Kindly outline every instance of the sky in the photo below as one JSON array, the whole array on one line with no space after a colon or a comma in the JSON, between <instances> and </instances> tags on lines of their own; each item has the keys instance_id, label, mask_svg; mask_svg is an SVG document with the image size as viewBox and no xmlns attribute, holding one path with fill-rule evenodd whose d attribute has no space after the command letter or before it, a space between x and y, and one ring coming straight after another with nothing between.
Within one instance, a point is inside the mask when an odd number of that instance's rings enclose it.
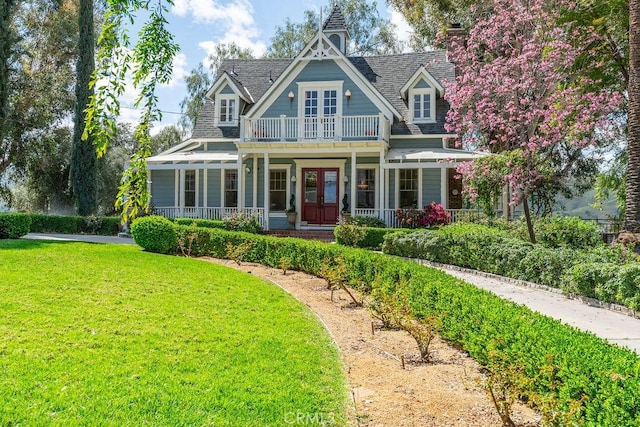
<instances>
[{"instance_id":1,"label":"sky","mask_svg":"<svg viewBox=\"0 0 640 427\"><path fill-rule=\"evenodd\" d=\"M304 10L317 10L330 4L330 0L176 0L168 15L169 27L181 49L174 59L172 81L167 85L160 87L158 93L160 107L163 112L163 119L151 133L156 133L165 126L177 123L180 117L180 102L186 96L186 85L183 79L202 61L207 65L206 58L209 52L212 52L216 44L234 42L242 47L251 49L255 56L259 57L264 54L277 26L283 24L288 17L293 22L302 22ZM378 0L376 3L381 15L396 24L399 39L408 40L411 31L401 15L388 6L385 0ZM137 94L129 82L125 95L121 99L121 121L136 123L140 112L132 108Z\"/></svg>"}]
</instances>

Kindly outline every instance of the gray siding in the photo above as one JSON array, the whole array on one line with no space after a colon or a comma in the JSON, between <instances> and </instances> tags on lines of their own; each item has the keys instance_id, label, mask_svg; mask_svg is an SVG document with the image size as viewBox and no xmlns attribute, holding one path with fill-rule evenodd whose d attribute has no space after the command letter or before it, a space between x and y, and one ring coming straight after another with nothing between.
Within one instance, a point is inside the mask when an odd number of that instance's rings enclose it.
<instances>
[{"instance_id":1,"label":"gray siding","mask_svg":"<svg viewBox=\"0 0 640 427\"><path fill-rule=\"evenodd\" d=\"M175 203L175 170L155 170L151 172L151 202L154 207L172 207Z\"/></svg>"},{"instance_id":2,"label":"gray siding","mask_svg":"<svg viewBox=\"0 0 640 427\"><path fill-rule=\"evenodd\" d=\"M429 88L431 87L422 77L414 86L414 88L422 89L423 88Z\"/></svg>"},{"instance_id":3,"label":"gray siding","mask_svg":"<svg viewBox=\"0 0 640 427\"><path fill-rule=\"evenodd\" d=\"M220 193L221 185L221 170L213 169L208 171L207 194L208 202L207 200L208 207L221 207L221 197Z\"/></svg>"},{"instance_id":4,"label":"gray siding","mask_svg":"<svg viewBox=\"0 0 640 427\"><path fill-rule=\"evenodd\" d=\"M284 115L291 117L297 117L298 103L303 102L298 95L298 83L303 82L343 81L342 97L343 111L342 115L375 115L379 113L378 109L359 88L343 71L332 59L325 61L310 61L297 77L296 80L283 90L278 97L265 113L262 117L277 117ZM348 89L351 91L352 95L349 101L344 96L344 92ZM289 99L288 94L292 90L296 97L292 103Z\"/></svg>"},{"instance_id":5,"label":"gray siding","mask_svg":"<svg viewBox=\"0 0 640 427\"><path fill-rule=\"evenodd\" d=\"M441 203L441 171L438 167L437 169L422 169L422 199L423 205L426 205L432 201L434 201L437 203Z\"/></svg>"},{"instance_id":6,"label":"gray siding","mask_svg":"<svg viewBox=\"0 0 640 427\"><path fill-rule=\"evenodd\" d=\"M286 230L291 228L289 223L288 222L286 217L270 217L269 220L269 228L272 230Z\"/></svg>"},{"instance_id":7,"label":"gray siding","mask_svg":"<svg viewBox=\"0 0 640 427\"><path fill-rule=\"evenodd\" d=\"M443 148L443 142L441 138L430 138L426 137L423 139L391 139L390 144L391 148L405 149L424 148Z\"/></svg>"},{"instance_id":8,"label":"gray siding","mask_svg":"<svg viewBox=\"0 0 640 427\"><path fill-rule=\"evenodd\" d=\"M199 182L197 198L198 202L198 206L203 207L204 205L204 170L197 170L198 176L198 184Z\"/></svg>"},{"instance_id":9,"label":"gray siding","mask_svg":"<svg viewBox=\"0 0 640 427\"><path fill-rule=\"evenodd\" d=\"M230 85L225 84L219 92L219 93L224 94L235 94L235 93L231 87L228 86Z\"/></svg>"},{"instance_id":10,"label":"gray siding","mask_svg":"<svg viewBox=\"0 0 640 427\"><path fill-rule=\"evenodd\" d=\"M245 190L245 207L252 207L253 199L253 186L254 174L258 172L253 169L253 159L248 159L250 160L244 162L245 170L244 177L243 175ZM250 167L251 173L246 173L246 167Z\"/></svg>"}]
</instances>

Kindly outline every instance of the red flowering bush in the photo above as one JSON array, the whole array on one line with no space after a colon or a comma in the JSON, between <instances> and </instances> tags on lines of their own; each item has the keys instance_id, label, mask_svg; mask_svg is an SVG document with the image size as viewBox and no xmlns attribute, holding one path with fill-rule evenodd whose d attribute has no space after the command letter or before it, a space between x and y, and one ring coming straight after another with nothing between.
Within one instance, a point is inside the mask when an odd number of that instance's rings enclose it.
<instances>
[{"instance_id":1,"label":"red flowering bush","mask_svg":"<svg viewBox=\"0 0 640 427\"><path fill-rule=\"evenodd\" d=\"M428 227L447 224L451 222L451 217L441 204L437 204L432 201L421 210L414 208L397 208L395 212L396 219L399 221L403 228L415 228Z\"/></svg>"}]
</instances>

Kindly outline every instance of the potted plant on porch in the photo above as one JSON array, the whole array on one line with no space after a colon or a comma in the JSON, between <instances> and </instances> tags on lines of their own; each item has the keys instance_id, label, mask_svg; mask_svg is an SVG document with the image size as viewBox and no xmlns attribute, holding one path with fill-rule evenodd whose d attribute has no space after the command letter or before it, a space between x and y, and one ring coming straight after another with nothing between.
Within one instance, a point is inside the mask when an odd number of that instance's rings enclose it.
<instances>
[{"instance_id":1,"label":"potted plant on porch","mask_svg":"<svg viewBox=\"0 0 640 427\"><path fill-rule=\"evenodd\" d=\"M297 214L295 204L295 195L293 194L292 193L289 202L289 208L285 211L287 216L287 220L290 225L292 229L295 228L295 224L297 219Z\"/></svg>"}]
</instances>

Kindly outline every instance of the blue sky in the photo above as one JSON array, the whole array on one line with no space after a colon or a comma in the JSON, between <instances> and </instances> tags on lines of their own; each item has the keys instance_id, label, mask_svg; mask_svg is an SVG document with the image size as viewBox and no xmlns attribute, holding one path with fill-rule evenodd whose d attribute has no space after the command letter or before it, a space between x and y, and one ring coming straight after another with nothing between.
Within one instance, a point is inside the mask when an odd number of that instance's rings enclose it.
<instances>
[{"instance_id":1,"label":"blue sky","mask_svg":"<svg viewBox=\"0 0 640 427\"><path fill-rule=\"evenodd\" d=\"M264 53L277 26L283 24L287 16L294 22L302 21L304 11L310 9L317 10L330 4L330 0L174 0L174 4L168 17L170 28L180 46L180 51L174 61L174 75L171 83L161 88L158 94L161 108L165 112L162 122L156 131L163 126L178 122L179 116L180 109L179 104L186 94L184 77L202 61L206 59L208 52L212 51L216 44L234 42L242 47L251 49L256 57ZM399 38L404 39L408 38L409 28L399 14L395 12L387 5L385 0L378 0L377 5L381 15L391 19L398 29ZM121 120L135 122L139 112L131 108L136 95L131 86L121 101L123 106Z\"/></svg>"}]
</instances>

